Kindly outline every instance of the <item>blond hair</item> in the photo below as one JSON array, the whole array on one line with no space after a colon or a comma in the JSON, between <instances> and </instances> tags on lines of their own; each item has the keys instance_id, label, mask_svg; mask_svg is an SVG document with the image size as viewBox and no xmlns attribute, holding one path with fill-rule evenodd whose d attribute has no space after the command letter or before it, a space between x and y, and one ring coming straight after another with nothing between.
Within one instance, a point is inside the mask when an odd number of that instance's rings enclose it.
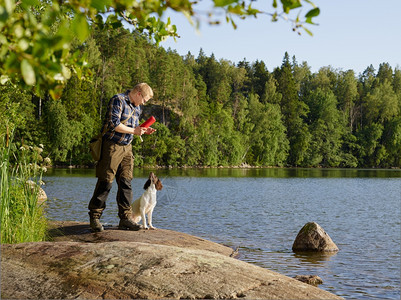
<instances>
[{"instance_id":1,"label":"blond hair","mask_svg":"<svg viewBox=\"0 0 401 300\"><path fill-rule=\"evenodd\" d=\"M146 83L140 83L136 85L135 85L133 89L134 92L139 92L145 97L149 97L149 99L153 98L153 91L151 87Z\"/></svg>"}]
</instances>

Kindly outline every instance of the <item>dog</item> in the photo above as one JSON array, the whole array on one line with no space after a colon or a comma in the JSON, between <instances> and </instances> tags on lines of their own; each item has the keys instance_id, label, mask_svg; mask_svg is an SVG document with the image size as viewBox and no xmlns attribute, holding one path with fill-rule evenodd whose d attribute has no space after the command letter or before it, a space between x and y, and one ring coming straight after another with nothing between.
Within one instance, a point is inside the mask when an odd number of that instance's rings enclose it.
<instances>
[{"instance_id":1,"label":"dog","mask_svg":"<svg viewBox=\"0 0 401 300\"><path fill-rule=\"evenodd\" d=\"M161 181L158 178L153 172L150 172L149 177L144 186L145 192L137 199L133 202L132 207L132 213L133 221L138 224L142 218L142 228L155 230L156 229L152 224L152 214L157 202L156 201L156 192L164 187L163 186ZM147 225L145 214L147 214L148 218L149 228Z\"/></svg>"}]
</instances>

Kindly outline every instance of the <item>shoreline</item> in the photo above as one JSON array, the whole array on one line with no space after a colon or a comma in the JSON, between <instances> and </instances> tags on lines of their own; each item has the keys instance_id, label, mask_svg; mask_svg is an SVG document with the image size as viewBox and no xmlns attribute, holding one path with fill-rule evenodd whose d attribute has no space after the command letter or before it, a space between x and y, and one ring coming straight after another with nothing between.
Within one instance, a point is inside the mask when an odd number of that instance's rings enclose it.
<instances>
[{"instance_id":1,"label":"shoreline","mask_svg":"<svg viewBox=\"0 0 401 300\"><path fill-rule=\"evenodd\" d=\"M232 169L253 169L257 168L264 169L270 168L272 169L277 168L275 169L292 168L299 168L301 167L268 166L255 166L244 164L245 165L233 166L185 166L187 165L181 166L158 166L160 165L152 166L137 166L134 168L143 169L225 169L223 168ZM53 165L48 168L63 169L80 169L78 168L86 169L90 169L95 168L96 164L95 163L90 165ZM311 167L311 169L320 169L325 167ZM301 168L306 168L305 166Z\"/></svg>"},{"instance_id":2,"label":"shoreline","mask_svg":"<svg viewBox=\"0 0 401 300\"><path fill-rule=\"evenodd\" d=\"M359 167L355 168L351 167L326 167L322 166L314 167L309 167L287 166L257 166L244 164L237 166L176 166L135 166L135 168L148 170L149 169L300 169L323 170L334 170L338 169L345 170L401 170L401 167L390 167L386 168L378 167ZM96 164L95 163L90 165L53 165L48 168L61 169L91 169L95 168Z\"/></svg>"}]
</instances>

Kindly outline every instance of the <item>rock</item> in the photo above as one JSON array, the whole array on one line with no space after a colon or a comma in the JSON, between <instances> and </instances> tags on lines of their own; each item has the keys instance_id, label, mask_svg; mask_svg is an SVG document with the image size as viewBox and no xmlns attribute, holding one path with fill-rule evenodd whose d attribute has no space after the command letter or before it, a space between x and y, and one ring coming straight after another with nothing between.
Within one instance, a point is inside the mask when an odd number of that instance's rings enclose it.
<instances>
[{"instance_id":1,"label":"rock","mask_svg":"<svg viewBox=\"0 0 401 300\"><path fill-rule=\"evenodd\" d=\"M316 286L323 283L322 279L319 276L315 275L298 275L294 277L296 278L295 279L308 284L311 285Z\"/></svg>"},{"instance_id":2,"label":"rock","mask_svg":"<svg viewBox=\"0 0 401 300\"><path fill-rule=\"evenodd\" d=\"M38 202L39 204L43 203L46 199L47 201L47 195L43 189L44 188L39 187L38 196Z\"/></svg>"},{"instance_id":3,"label":"rock","mask_svg":"<svg viewBox=\"0 0 401 300\"><path fill-rule=\"evenodd\" d=\"M325 232L321 226L314 222L310 222L305 224L298 234L293 244L292 249L294 252L311 251L337 251L339 250L335 243L332 240L329 235Z\"/></svg>"},{"instance_id":4,"label":"rock","mask_svg":"<svg viewBox=\"0 0 401 300\"><path fill-rule=\"evenodd\" d=\"M235 256L236 252L232 248L222 245L197 237L187 234L165 229L149 230L141 230L136 232L120 230L116 227L104 225L105 230L100 233L91 233L90 228L88 223L84 223L67 221L55 221L50 224L49 234L52 240L57 242L64 241L72 241L88 243L101 243L118 241L137 242L170 246L175 246L185 248L205 250L218 253L227 256Z\"/></svg>"},{"instance_id":5,"label":"rock","mask_svg":"<svg viewBox=\"0 0 401 300\"><path fill-rule=\"evenodd\" d=\"M65 240L60 234L54 238L58 242L44 242L1 245L1 298L26 299L120 299L124 298L157 299L166 298L205 299L216 298L276 299L343 299L330 293L288 277L214 251L220 247L213 248L201 239L183 234L185 241L172 242L182 246L168 245L170 237L178 238L182 234L166 230L160 230L161 235L152 235L160 231L119 231L123 234L112 237L117 231L106 228L104 232L86 235L82 226L76 232L70 222L68 228L60 228L59 232L66 233ZM193 247L188 243L199 239L199 243ZM82 230L83 241L72 241L80 236ZM206 245L209 250L202 249L202 245ZM51 234L56 235L56 227ZM88 236L93 235L93 241Z\"/></svg>"},{"instance_id":6,"label":"rock","mask_svg":"<svg viewBox=\"0 0 401 300\"><path fill-rule=\"evenodd\" d=\"M33 181L31 180L27 180L26 182L27 186L31 189L31 192L33 192L36 190L37 190L38 196L38 203L39 205L43 203L46 199L47 201L47 196L44 190Z\"/></svg>"}]
</instances>

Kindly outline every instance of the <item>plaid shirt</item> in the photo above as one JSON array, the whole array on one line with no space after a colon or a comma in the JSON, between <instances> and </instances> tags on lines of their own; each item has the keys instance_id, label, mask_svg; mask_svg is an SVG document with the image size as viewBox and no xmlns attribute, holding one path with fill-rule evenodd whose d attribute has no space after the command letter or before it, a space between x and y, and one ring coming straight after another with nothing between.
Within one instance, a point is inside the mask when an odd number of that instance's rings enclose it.
<instances>
[{"instance_id":1,"label":"plaid shirt","mask_svg":"<svg viewBox=\"0 0 401 300\"><path fill-rule=\"evenodd\" d=\"M139 126L139 118L142 111L140 106L136 107L131 103L128 95L130 91L129 89L124 93L118 94L112 97L109 102L108 109L103 127L107 126L107 131L102 138L111 140L120 145L127 145L131 143L133 139L133 134L120 133L115 131L115 127L117 127L120 123L125 121L134 109L134 112L128 121L123 125L133 128Z\"/></svg>"}]
</instances>

